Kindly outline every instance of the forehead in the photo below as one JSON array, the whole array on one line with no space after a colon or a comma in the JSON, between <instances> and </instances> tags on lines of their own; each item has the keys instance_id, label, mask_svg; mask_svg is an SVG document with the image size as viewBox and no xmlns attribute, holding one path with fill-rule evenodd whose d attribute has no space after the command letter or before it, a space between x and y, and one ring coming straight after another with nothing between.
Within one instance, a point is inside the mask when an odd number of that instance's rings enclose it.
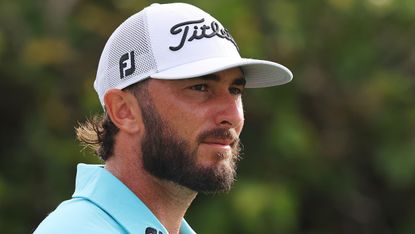
<instances>
[{"instance_id":1,"label":"forehead","mask_svg":"<svg viewBox=\"0 0 415 234\"><path fill-rule=\"evenodd\" d=\"M245 80L244 77L242 70L239 68L232 68L210 74L199 77L197 77L195 78L206 80L223 81L221 80L225 81L229 80L230 81L241 80Z\"/></svg>"},{"instance_id":2,"label":"forehead","mask_svg":"<svg viewBox=\"0 0 415 234\"><path fill-rule=\"evenodd\" d=\"M183 85L203 80L204 81L213 81L229 85L239 85L244 86L246 82L242 70L239 68L231 68L225 70L197 77L184 79L168 80L159 79L155 78L149 80L150 86L159 85L163 86L165 85L170 86L174 86L183 84Z\"/></svg>"},{"instance_id":3,"label":"forehead","mask_svg":"<svg viewBox=\"0 0 415 234\"><path fill-rule=\"evenodd\" d=\"M241 85L245 85L246 82L242 70L239 68L232 68L228 69L213 73L201 76L190 78L184 79L172 80L170 81L175 81L179 83L186 82L198 81L202 80L207 81L214 81L223 83L227 83Z\"/></svg>"}]
</instances>

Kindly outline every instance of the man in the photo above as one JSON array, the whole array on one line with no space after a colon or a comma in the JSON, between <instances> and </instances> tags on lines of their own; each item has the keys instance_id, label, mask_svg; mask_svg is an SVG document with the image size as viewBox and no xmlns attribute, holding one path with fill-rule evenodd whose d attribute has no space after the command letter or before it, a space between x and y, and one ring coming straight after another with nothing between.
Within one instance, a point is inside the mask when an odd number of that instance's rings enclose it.
<instances>
[{"instance_id":1,"label":"man","mask_svg":"<svg viewBox=\"0 0 415 234\"><path fill-rule=\"evenodd\" d=\"M241 95L245 87L252 88L284 84L292 79L291 71L281 65L266 61L240 58L236 43L228 31L213 17L192 5L178 3L164 5L153 4L123 22L110 37L102 53L94 86L105 111L103 118L94 118L77 128L78 139L96 149L97 153L105 162L104 166L79 164L75 192L72 199L64 202L39 225L35 233L147 233L151 234L180 233L194 233L183 217L198 192L212 193L229 190L236 177L235 169L239 151L239 138L244 122Z\"/></svg>"}]
</instances>

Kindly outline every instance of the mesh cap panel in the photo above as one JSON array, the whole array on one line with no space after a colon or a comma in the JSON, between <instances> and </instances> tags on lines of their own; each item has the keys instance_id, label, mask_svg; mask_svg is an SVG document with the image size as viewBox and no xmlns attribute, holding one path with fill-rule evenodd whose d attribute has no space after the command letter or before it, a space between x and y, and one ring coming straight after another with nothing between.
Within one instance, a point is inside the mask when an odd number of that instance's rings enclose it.
<instances>
[{"instance_id":1,"label":"mesh cap panel","mask_svg":"<svg viewBox=\"0 0 415 234\"><path fill-rule=\"evenodd\" d=\"M105 91L111 88L117 88L121 89L148 77L153 73L157 71L157 67L151 48L148 32L145 11L142 11L130 17L118 27L110 37L102 53L98 68L96 80L94 86L100 96L99 97L102 104ZM123 71L120 67L121 62L125 63L125 69L129 69L130 73Z\"/></svg>"}]
</instances>

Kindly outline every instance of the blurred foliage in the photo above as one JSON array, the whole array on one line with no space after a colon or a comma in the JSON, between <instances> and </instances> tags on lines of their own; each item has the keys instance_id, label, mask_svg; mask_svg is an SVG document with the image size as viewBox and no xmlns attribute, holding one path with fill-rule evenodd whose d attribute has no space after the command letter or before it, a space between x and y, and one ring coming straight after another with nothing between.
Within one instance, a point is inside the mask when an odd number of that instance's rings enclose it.
<instances>
[{"instance_id":1,"label":"blurred foliage","mask_svg":"<svg viewBox=\"0 0 415 234\"><path fill-rule=\"evenodd\" d=\"M245 147L244 159L239 165L239 180L229 194L210 196L199 195L187 213L187 219L199 233L262 233L311 234L348 233L407 234L415 233L415 48L415 0L314 0L304 1L282 0L235 0L219 1L196 0L188 1L211 13L225 25L237 40L243 56L268 59L284 64L293 71L295 78L290 84L278 87L245 91L246 124L242 137ZM102 111L92 86L100 53L109 35L125 18L151 3L143 0L0 0L0 33L1 121L3 125L0 135L0 228L2 233L27 233L32 231L43 218L63 200L70 198L74 186L75 166L77 162L100 163L95 157L86 152L81 152L73 131L74 125L88 117Z\"/></svg>"}]
</instances>

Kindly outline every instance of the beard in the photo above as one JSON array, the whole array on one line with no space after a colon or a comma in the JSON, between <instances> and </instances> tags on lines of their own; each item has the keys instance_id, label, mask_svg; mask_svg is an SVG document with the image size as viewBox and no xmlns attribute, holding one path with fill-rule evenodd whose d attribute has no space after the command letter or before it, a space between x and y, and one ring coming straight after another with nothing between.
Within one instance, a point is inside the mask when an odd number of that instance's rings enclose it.
<instances>
[{"instance_id":1,"label":"beard","mask_svg":"<svg viewBox=\"0 0 415 234\"><path fill-rule=\"evenodd\" d=\"M148 96L145 101L139 100L142 111L143 120L145 127L145 134L141 143L141 147L144 169L152 175L160 179L167 180L188 188L197 192L212 193L229 191L236 178L236 166L237 162L240 158L239 154L240 150L240 142L236 133L226 129L220 128L213 129L203 132L197 137L196 146L192 148L190 143L183 138L179 137L172 127L165 121L161 117L154 107ZM230 160L228 165L222 163L218 163L211 166L202 166L197 164L197 146L203 142L208 138L232 140L231 150L226 153L231 155L224 155L218 152L216 156L225 160Z\"/></svg>"}]
</instances>

